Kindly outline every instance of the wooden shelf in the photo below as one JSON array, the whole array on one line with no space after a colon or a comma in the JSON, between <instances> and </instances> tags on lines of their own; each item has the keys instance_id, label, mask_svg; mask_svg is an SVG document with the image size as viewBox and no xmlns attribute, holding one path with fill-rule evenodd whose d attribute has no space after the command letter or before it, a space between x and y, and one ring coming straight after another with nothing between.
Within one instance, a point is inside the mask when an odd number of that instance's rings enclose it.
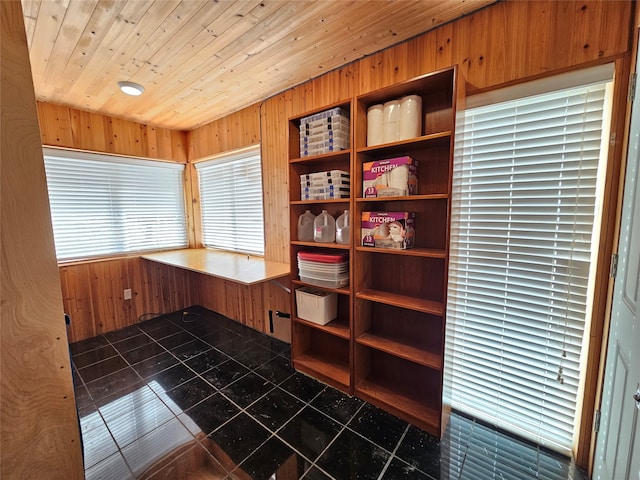
<instances>
[{"instance_id":1,"label":"wooden shelf","mask_svg":"<svg viewBox=\"0 0 640 480\"><path fill-rule=\"evenodd\" d=\"M432 143L436 143L450 140L452 133L451 131L443 131L418 137L411 139L388 143L362 147L357 148L357 153L379 152L384 152L388 150L394 150L418 147L422 148Z\"/></svg>"},{"instance_id":2,"label":"wooden shelf","mask_svg":"<svg viewBox=\"0 0 640 480\"><path fill-rule=\"evenodd\" d=\"M305 205L324 204L347 203L351 202L349 198L340 198L336 199L316 200L293 200L289 203L292 205Z\"/></svg>"},{"instance_id":3,"label":"wooden shelf","mask_svg":"<svg viewBox=\"0 0 640 480\"><path fill-rule=\"evenodd\" d=\"M422 299L371 289L367 289L356 293L357 298L363 299L394 306L409 309L440 316L444 315L444 307L443 303Z\"/></svg>"},{"instance_id":4,"label":"wooden shelf","mask_svg":"<svg viewBox=\"0 0 640 480\"><path fill-rule=\"evenodd\" d=\"M440 194L410 195L411 196L382 197L364 198L362 197L356 198L356 202L360 203L371 202L382 202L405 201L412 201L437 200L448 199L449 195L446 193L442 193Z\"/></svg>"},{"instance_id":5,"label":"wooden shelf","mask_svg":"<svg viewBox=\"0 0 640 480\"><path fill-rule=\"evenodd\" d=\"M349 366L337 363L333 359L322 357L316 357L308 353L293 358L294 368L319 378L330 380L332 384L336 383L344 387L348 388L350 384Z\"/></svg>"},{"instance_id":6,"label":"wooden shelf","mask_svg":"<svg viewBox=\"0 0 640 480\"><path fill-rule=\"evenodd\" d=\"M348 323L341 321L337 319L332 321L325 325L322 325L302 319L296 317L292 317L293 321L309 327L314 328L333 335L349 340L350 338L350 331Z\"/></svg>"},{"instance_id":7,"label":"wooden shelf","mask_svg":"<svg viewBox=\"0 0 640 480\"><path fill-rule=\"evenodd\" d=\"M309 241L291 241L290 243L293 245L307 246L312 247L320 247L325 248L345 250L349 250L350 246L351 245L347 245L334 243L308 242Z\"/></svg>"},{"instance_id":8,"label":"wooden shelf","mask_svg":"<svg viewBox=\"0 0 640 480\"><path fill-rule=\"evenodd\" d=\"M415 397L415 394L411 387L387 384L376 379L367 377L355 386L356 393L362 398L384 408L402 418L411 417L415 423L431 433L440 431L440 412L434 408L427 405L423 399ZM437 436L441 435L437 432Z\"/></svg>"},{"instance_id":9,"label":"wooden shelf","mask_svg":"<svg viewBox=\"0 0 640 480\"><path fill-rule=\"evenodd\" d=\"M349 286L338 288L324 287L311 284L302 281L298 279L294 279L290 281L293 285L306 286L320 289L325 291L332 292L345 295L350 295L351 293Z\"/></svg>"},{"instance_id":10,"label":"wooden shelf","mask_svg":"<svg viewBox=\"0 0 640 480\"><path fill-rule=\"evenodd\" d=\"M358 246L357 245L356 250L362 252L369 252L378 254L385 254L420 257L442 259L446 258L446 250L441 249L419 248L415 248L403 250L401 249L381 248Z\"/></svg>"},{"instance_id":11,"label":"wooden shelf","mask_svg":"<svg viewBox=\"0 0 640 480\"><path fill-rule=\"evenodd\" d=\"M357 338L356 342L363 345L391 354L412 362L434 369L439 370L443 367L441 354L428 351L407 343L395 340L368 332L366 332Z\"/></svg>"},{"instance_id":12,"label":"wooden shelf","mask_svg":"<svg viewBox=\"0 0 640 480\"><path fill-rule=\"evenodd\" d=\"M337 160L344 159L348 161L350 156L350 149L345 150L341 150L336 152L331 152L323 154L303 157L290 159L289 162L291 164L308 163L312 163L320 161Z\"/></svg>"}]
</instances>

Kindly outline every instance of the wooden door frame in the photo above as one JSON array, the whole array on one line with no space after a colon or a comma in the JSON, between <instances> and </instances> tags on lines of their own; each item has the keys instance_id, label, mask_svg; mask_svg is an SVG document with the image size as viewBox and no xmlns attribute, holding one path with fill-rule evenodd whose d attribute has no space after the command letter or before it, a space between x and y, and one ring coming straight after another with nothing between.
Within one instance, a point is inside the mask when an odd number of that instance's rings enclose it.
<instances>
[{"instance_id":1,"label":"wooden door frame","mask_svg":"<svg viewBox=\"0 0 640 480\"><path fill-rule=\"evenodd\" d=\"M606 279L602 276L600 289L596 291L594 302L594 315L587 368L587 383L591 379L592 389L585 388L582 411L584 416L580 424L580 433L578 446L575 457L576 463L587 468L590 477L593 473L597 436L594 430L594 420L601 407L612 307L614 284L615 279L610 276ZM629 99L629 78L635 72L635 68L640 38L640 9L634 4L634 17L632 51L623 58L624 65L620 73L620 82L625 87L617 92L614 105L614 113L618 114L610 131L623 141L615 141L612 169L615 171L607 172L607 179L611 179L611 190L602 212L611 214L603 225L606 239L604 256L610 259L613 253L617 253L618 249L627 159L632 103ZM618 68L616 68L616 81L618 78ZM625 101L627 108L622 108Z\"/></svg>"}]
</instances>

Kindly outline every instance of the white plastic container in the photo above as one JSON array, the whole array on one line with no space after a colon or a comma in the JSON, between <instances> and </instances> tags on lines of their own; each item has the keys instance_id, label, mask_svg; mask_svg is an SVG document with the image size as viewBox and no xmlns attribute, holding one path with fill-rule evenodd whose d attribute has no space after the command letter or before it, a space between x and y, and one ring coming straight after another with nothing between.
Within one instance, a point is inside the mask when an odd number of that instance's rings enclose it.
<instances>
[{"instance_id":1,"label":"white plastic container","mask_svg":"<svg viewBox=\"0 0 640 480\"><path fill-rule=\"evenodd\" d=\"M307 287L303 287L296 290L297 317L302 319L307 320L320 325L325 325L333 320L337 317L337 294L318 290Z\"/></svg>"},{"instance_id":2,"label":"white plastic container","mask_svg":"<svg viewBox=\"0 0 640 480\"><path fill-rule=\"evenodd\" d=\"M305 213L300 215L298 219L298 224L297 237L299 241L313 241L314 237L314 221L316 217L309 209Z\"/></svg>"},{"instance_id":3,"label":"white plastic container","mask_svg":"<svg viewBox=\"0 0 640 480\"><path fill-rule=\"evenodd\" d=\"M322 210L321 214L316 217L314 221L314 241L318 242L327 243L335 242L335 220L326 210Z\"/></svg>"},{"instance_id":4,"label":"white plastic container","mask_svg":"<svg viewBox=\"0 0 640 480\"><path fill-rule=\"evenodd\" d=\"M349 285L349 273L332 275L334 276L331 278L325 275L319 276L316 274L307 273L300 271L300 279L302 282L321 287L332 288L340 288Z\"/></svg>"},{"instance_id":5,"label":"white plastic container","mask_svg":"<svg viewBox=\"0 0 640 480\"><path fill-rule=\"evenodd\" d=\"M339 216L336 221L336 243L341 244L348 245L350 237L350 226L349 211L344 209L344 213Z\"/></svg>"},{"instance_id":6,"label":"white plastic container","mask_svg":"<svg viewBox=\"0 0 640 480\"><path fill-rule=\"evenodd\" d=\"M370 107L367 111L367 146L371 146L378 145L383 143L383 110L384 108L382 104L378 104Z\"/></svg>"},{"instance_id":7,"label":"white plastic container","mask_svg":"<svg viewBox=\"0 0 640 480\"><path fill-rule=\"evenodd\" d=\"M403 97L400 101L400 109L399 122L400 140L408 139L418 137L421 135L422 125L422 98L418 95L410 95Z\"/></svg>"},{"instance_id":8,"label":"white plastic container","mask_svg":"<svg viewBox=\"0 0 640 480\"><path fill-rule=\"evenodd\" d=\"M400 138L400 126L399 122L400 110L400 101L396 99L384 103L383 116L383 142L386 143L397 142Z\"/></svg>"}]
</instances>

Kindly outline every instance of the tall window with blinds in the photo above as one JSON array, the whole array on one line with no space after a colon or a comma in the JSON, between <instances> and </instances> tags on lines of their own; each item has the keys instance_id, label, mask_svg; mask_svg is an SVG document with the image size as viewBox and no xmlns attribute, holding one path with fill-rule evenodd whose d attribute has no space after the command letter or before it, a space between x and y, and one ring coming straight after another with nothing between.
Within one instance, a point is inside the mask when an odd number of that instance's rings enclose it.
<instances>
[{"instance_id":1,"label":"tall window with blinds","mask_svg":"<svg viewBox=\"0 0 640 480\"><path fill-rule=\"evenodd\" d=\"M187 237L183 182L184 164L128 158L46 148L44 152L45 166L57 257L59 261L77 260L135 252L187 247Z\"/></svg>"},{"instance_id":2,"label":"tall window with blinds","mask_svg":"<svg viewBox=\"0 0 640 480\"><path fill-rule=\"evenodd\" d=\"M199 180L203 242L205 246L226 250L259 255L264 254L264 239L261 161L259 145L220 156L196 164Z\"/></svg>"},{"instance_id":3,"label":"tall window with blinds","mask_svg":"<svg viewBox=\"0 0 640 480\"><path fill-rule=\"evenodd\" d=\"M597 248L600 200L608 134L610 79L466 109L459 118L454 166L447 328L447 373L445 382L453 407L556 450L570 454L574 443L576 410L581 394L581 366L585 332L590 320L590 291L594 277L593 256Z\"/></svg>"}]
</instances>

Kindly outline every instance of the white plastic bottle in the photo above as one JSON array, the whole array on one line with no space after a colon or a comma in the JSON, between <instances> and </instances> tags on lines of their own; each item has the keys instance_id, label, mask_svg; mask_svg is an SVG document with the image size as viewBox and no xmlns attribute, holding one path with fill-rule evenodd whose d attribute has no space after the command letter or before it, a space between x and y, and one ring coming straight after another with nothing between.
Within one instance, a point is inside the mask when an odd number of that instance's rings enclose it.
<instances>
[{"instance_id":1,"label":"white plastic bottle","mask_svg":"<svg viewBox=\"0 0 640 480\"><path fill-rule=\"evenodd\" d=\"M344 213L339 216L336 221L336 242L339 244L343 244L348 245L350 237L350 228L349 211L344 209Z\"/></svg>"},{"instance_id":2,"label":"white plastic bottle","mask_svg":"<svg viewBox=\"0 0 640 480\"><path fill-rule=\"evenodd\" d=\"M316 217L309 209L305 213L300 215L298 219L298 224L297 237L299 241L314 241L314 221Z\"/></svg>"},{"instance_id":3,"label":"white plastic bottle","mask_svg":"<svg viewBox=\"0 0 640 480\"><path fill-rule=\"evenodd\" d=\"M335 232L336 234L335 220L326 210L322 210L321 214L316 217L314 221L314 241L319 242L328 243L335 242Z\"/></svg>"}]
</instances>

